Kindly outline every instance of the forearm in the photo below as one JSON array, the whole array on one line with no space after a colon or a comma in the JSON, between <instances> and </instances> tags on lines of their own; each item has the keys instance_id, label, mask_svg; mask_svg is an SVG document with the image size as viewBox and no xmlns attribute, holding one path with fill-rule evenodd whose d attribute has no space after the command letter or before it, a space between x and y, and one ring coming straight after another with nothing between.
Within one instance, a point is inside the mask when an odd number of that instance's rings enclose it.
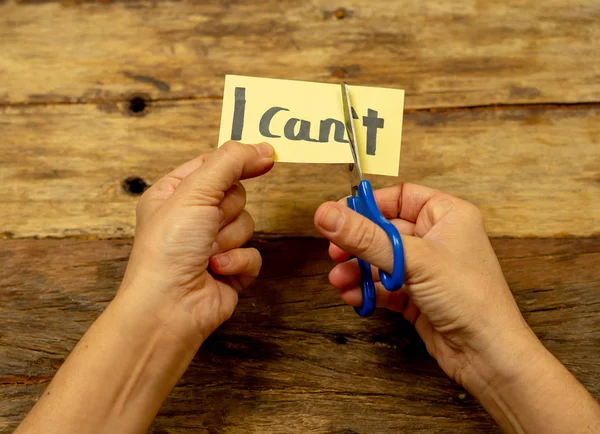
<instances>
[{"instance_id":1,"label":"forearm","mask_svg":"<svg viewBox=\"0 0 600 434\"><path fill-rule=\"evenodd\" d=\"M191 361L200 343L183 342L177 339L162 318L138 306L126 297L117 297L86 333L61 368L34 408L19 428L18 433L42 432L47 433L146 432L162 403Z\"/></svg>"},{"instance_id":2,"label":"forearm","mask_svg":"<svg viewBox=\"0 0 600 434\"><path fill-rule=\"evenodd\" d=\"M495 360L484 362L493 368L485 374L473 376L465 385L480 401L485 408L496 420L505 432L514 433L595 433L600 431L600 405L560 362L535 338L530 336L512 343L504 342L506 357L494 355Z\"/></svg>"}]
</instances>

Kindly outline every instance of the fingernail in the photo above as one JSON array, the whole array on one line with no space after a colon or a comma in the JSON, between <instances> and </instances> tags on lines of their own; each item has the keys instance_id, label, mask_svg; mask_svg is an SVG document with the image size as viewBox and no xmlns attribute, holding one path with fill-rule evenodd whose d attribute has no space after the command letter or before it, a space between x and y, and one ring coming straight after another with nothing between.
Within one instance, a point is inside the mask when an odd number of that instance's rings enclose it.
<instances>
[{"instance_id":1,"label":"fingernail","mask_svg":"<svg viewBox=\"0 0 600 434\"><path fill-rule=\"evenodd\" d=\"M231 263L231 258L227 255L221 255L216 258L216 261L219 268L224 268L230 265Z\"/></svg>"},{"instance_id":2,"label":"fingernail","mask_svg":"<svg viewBox=\"0 0 600 434\"><path fill-rule=\"evenodd\" d=\"M255 145L255 146L261 156L266 158L273 157L275 153L274 149L270 144L266 143L262 143Z\"/></svg>"},{"instance_id":3,"label":"fingernail","mask_svg":"<svg viewBox=\"0 0 600 434\"><path fill-rule=\"evenodd\" d=\"M214 242L212 246L212 251L211 256L212 256L216 255L219 251L219 246L217 242Z\"/></svg>"},{"instance_id":4,"label":"fingernail","mask_svg":"<svg viewBox=\"0 0 600 434\"><path fill-rule=\"evenodd\" d=\"M342 214L338 208L334 207L330 207L326 212L322 218L320 224L323 229L329 232L335 233L339 230L343 222L343 218Z\"/></svg>"},{"instance_id":5,"label":"fingernail","mask_svg":"<svg viewBox=\"0 0 600 434\"><path fill-rule=\"evenodd\" d=\"M224 221L225 217L225 215L223 209L219 208L219 222L222 223Z\"/></svg>"}]
</instances>

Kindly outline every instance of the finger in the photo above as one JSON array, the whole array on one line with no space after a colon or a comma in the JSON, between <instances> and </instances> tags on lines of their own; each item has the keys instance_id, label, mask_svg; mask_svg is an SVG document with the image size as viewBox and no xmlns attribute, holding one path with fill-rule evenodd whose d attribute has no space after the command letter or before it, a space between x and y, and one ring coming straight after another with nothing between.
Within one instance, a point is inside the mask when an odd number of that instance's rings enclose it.
<instances>
[{"instance_id":1,"label":"finger","mask_svg":"<svg viewBox=\"0 0 600 434\"><path fill-rule=\"evenodd\" d=\"M161 178L146 191L138 203L138 213L144 215L151 214L165 201L172 195L183 179L203 165L206 160L206 155L201 155L183 164Z\"/></svg>"},{"instance_id":2,"label":"finger","mask_svg":"<svg viewBox=\"0 0 600 434\"><path fill-rule=\"evenodd\" d=\"M339 263L344 262L348 260L353 256L347 252L339 247L332 243L330 243L329 248L329 254L332 260L333 260Z\"/></svg>"},{"instance_id":3,"label":"finger","mask_svg":"<svg viewBox=\"0 0 600 434\"><path fill-rule=\"evenodd\" d=\"M425 236L430 229L448 212L462 203L460 199L431 188L419 185L407 183L403 183L374 191L375 198L381 211L385 216L390 215L415 224L413 228L414 235L421 237Z\"/></svg>"},{"instance_id":4,"label":"finger","mask_svg":"<svg viewBox=\"0 0 600 434\"><path fill-rule=\"evenodd\" d=\"M242 184L238 182L232 185L232 187L226 192L224 197L219 206L221 215L220 229L227 225L238 217L244 209L246 202L246 191Z\"/></svg>"},{"instance_id":5,"label":"finger","mask_svg":"<svg viewBox=\"0 0 600 434\"><path fill-rule=\"evenodd\" d=\"M448 211L462 203L460 199L431 188L419 185L407 183L401 183L395 185L374 191L374 195L379 208L383 215L389 219L395 218L415 224L413 227L413 234L405 230L400 233L423 237Z\"/></svg>"},{"instance_id":6,"label":"finger","mask_svg":"<svg viewBox=\"0 0 600 434\"><path fill-rule=\"evenodd\" d=\"M387 234L381 228L371 221L346 207L333 202L329 202L320 206L315 215L315 225L318 231L331 242L350 254L361 258L387 272L392 270L394 260L392 246ZM404 246L405 264L408 275L412 267L417 266L419 260L423 262L429 248L425 241L411 236L402 235L402 241Z\"/></svg>"},{"instance_id":7,"label":"finger","mask_svg":"<svg viewBox=\"0 0 600 434\"><path fill-rule=\"evenodd\" d=\"M233 221L221 229L217 235L213 249L213 255L230 250L241 247L251 239L254 232L254 221L249 213L244 209L241 214Z\"/></svg>"},{"instance_id":8,"label":"finger","mask_svg":"<svg viewBox=\"0 0 600 434\"><path fill-rule=\"evenodd\" d=\"M258 276L262 263L262 259L260 254L256 248L238 248L214 256L210 258L210 267L213 272L222 276L230 276L235 279L230 280L233 287L239 291L247 286Z\"/></svg>"},{"instance_id":9,"label":"finger","mask_svg":"<svg viewBox=\"0 0 600 434\"><path fill-rule=\"evenodd\" d=\"M339 263L344 262L350 259L352 255L334 244L330 243L329 248L329 254L331 259ZM398 219L389 220L394 224L401 234L406 235L414 235L415 224L410 222Z\"/></svg>"},{"instance_id":10,"label":"finger","mask_svg":"<svg viewBox=\"0 0 600 434\"><path fill-rule=\"evenodd\" d=\"M180 200L184 201L186 205L211 206L217 206L223 198L225 192L229 190L233 184L240 180L259 176L267 172L274 166L274 148L265 142L254 146L231 141L225 144L212 153L205 163L197 170L184 179L174 194Z\"/></svg>"},{"instance_id":11,"label":"finger","mask_svg":"<svg viewBox=\"0 0 600 434\"><path fill-rule=\"evenodd\" d=\"M374 191L374 195L379 208L383 215L387 218L398 218L415 223L422 209L430 199L441 192L431 188L419 185L407 183L400 183L385 188L379 189Z\"/></svg>"},{"instance_id":12,"label":"finger","mask_svg":"<svg viewBox=\"0 0 600 434\"><path fill-rule=\"evenodd\" d=\"M415 223L400 219L390 219L390 221L398 230L400 234L414 236L415 234Z\"/></svg>"},{"instance_id":13,"label":"finger","mask_svg":"<svg viewBox=\"0 0 600 434\"><path fill-rule=\"evenodd\" d=\"M393 311L402 313L409 300L408 295L403 291L390 292L384 289L383 285L379 282L375 283L376 295L376 306L379 308L385 308ZM355 287L344 291L340 291L340 295L343 301L349 305L357 307L362 305L363 301L362 289L356 285Z\"/></svg>"},{"instance_id":14,"label":"finger","mask_svg":"<svg viewBox=\"0 0 600 434\"><path fill-rule=\"evenodd\" d=\"M359 285L361 278L361 272L357 260L355 259L342 263L338 264L329 272L329 280L333 287L341 291L351 289ZM378 270L375 267L371 266L372 275L374 282L380 281Z\"/></svg>"},{"instance_id":15,"label":"finger","mask_svg":"<svg viewBox=\"0 0 600 434\"><path fill-rule=\"evenodd\" d=\"M410 235L414 235L415 222L406 220L399 217L400 213L399 203L398 199L394 202L389 199L399 192L393 192L386 191L395 187L395 190L398 190L398 185L387 188L373 191L378 207L386 219L392 222L398 229L401 234ZM342 199L338 200L339 204L347 206L347 197Z\"/></svg>"},{"instance_id":16,"label":"finger","mask_svg":"<svg viewBox=\"0 0 600 434\"><path fill-rule=\"evenodd\" d=\"M419 185L407 183L400 183L380 189L374 190L374 194L378 207L382 213L388 220L398 218L414 223L416 222L421 210L430 199L435 195L440 193L439 191L431 188ZM340 203L346 204L347 197L337 201Z\"/></svg>"}]
</instances>

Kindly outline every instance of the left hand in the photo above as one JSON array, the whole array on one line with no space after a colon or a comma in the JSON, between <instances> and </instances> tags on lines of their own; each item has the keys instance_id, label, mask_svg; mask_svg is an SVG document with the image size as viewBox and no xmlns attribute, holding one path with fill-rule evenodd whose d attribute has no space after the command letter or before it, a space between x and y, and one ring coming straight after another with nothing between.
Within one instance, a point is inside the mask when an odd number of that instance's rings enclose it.
<instances>
[{"instance_id":1,"label":"left hand","mask_svg":"<svg viewBox=\"0 0 600 434\"><path fill-rule=\"evenodd\" d=\"M149 315L157 317L178 338L197 346L211 333L231 316L238 300L238 293L252 282L259 273L262 261L259 252L252 248L241 248L253 235L254 221L245 209L246 192L239 180L263 175L274 166L274 149L265 143L254 146L230 141L213 153L203 155L183 165L161 179L144 193L137 207L137 225L134 245L122 286L116 297L131 300Z\"/></svg>"},{"instance_id":2,"label":"left hand","mask_svg":"<svg viewBox=\"0 0 600 434\"><path fill-rule=\"evenodd\" d=\"M268 143L254 146L229 142L214 152L194 159L162 178L143 195L137 207L137 225L134 245L122 284L115 298L89 329L71 353L33 409L18 429L18 433L146 432L164 400L175 385L208 335L231 316L238 300L238 293L257 276L262 263L258 250L240 248L252 237L254 225L251 216L245 211L245 191L239 180L263 175L273 167L274 150Z\"/></svg>"}]
</instances>

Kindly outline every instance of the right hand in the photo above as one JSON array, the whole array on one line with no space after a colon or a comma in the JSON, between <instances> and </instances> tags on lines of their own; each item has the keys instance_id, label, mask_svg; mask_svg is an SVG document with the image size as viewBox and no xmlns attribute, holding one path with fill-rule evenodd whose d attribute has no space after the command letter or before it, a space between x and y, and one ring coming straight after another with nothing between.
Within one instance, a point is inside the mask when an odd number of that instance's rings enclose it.
<instances>
[{"instance_id":1,"label":"right hand","mask_svg":"<svg viewBox=\"0 0 600 434\"><path fill-rule=\"evenodd\" d=\"M528 347L535 338L519 311L485 231L481 214L474 205L454 197L426 187L410 184L399 184L374 192L380 211L400 230L404 246L406 274L405 283L401 291L387 292L378 280L375 268L373 273L377 291L377 306L400 312L413 324L426 345L429 352L449 376L468 388L470 380L487 386L498 377L498 371L509 369L517 351ZM338 263L332 270L329 277L331 284L340 291L343 301L354 306L361 305L360 271L356 260L350 258L355 255L390 273L393 263L392 246L385 232L369 220L348 208L344 203L329 202L320 206L315 215L315 226L331 243L329 254Z\"/></svg>"}]
</instances>

